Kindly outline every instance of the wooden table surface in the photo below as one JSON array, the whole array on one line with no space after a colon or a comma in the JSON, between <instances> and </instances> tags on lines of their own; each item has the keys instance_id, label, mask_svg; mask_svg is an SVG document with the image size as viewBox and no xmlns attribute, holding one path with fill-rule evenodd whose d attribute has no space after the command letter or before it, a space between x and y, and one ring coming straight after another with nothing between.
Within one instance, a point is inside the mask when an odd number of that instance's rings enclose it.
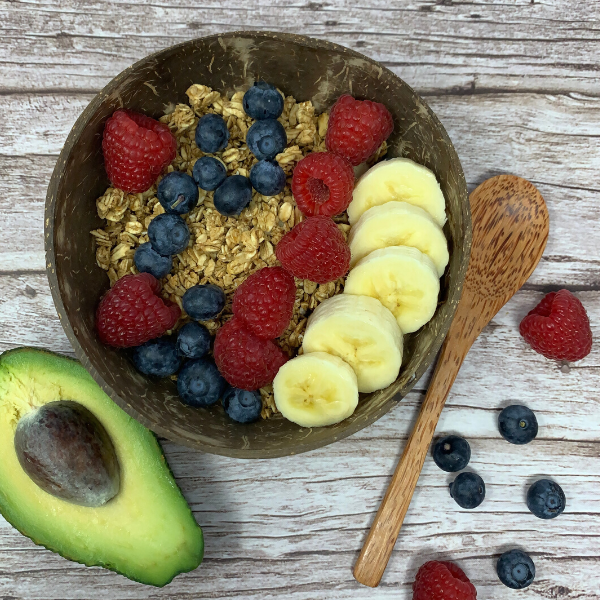
<instances>
[{"instance_id":1,"label":"wooden table surface","mask_svg":"<svg viewBox=\"0 0 600 600\"><path fill-rule=\"evenodd\" d=\"M43 216L45 192L56 158L75 119L100 88L136 59L180 41L217 32L248 28L303 33L347 45L381 61L420 92L445 124L462 161L470 189L491 175L508 171L532 180L547 201L551 218L551 236L543 260L525 287L486 328L465 361L436 432L467 436L472 448L472 468L486 480L487 500L473 512L458 508L446 490L451 478L428 459L394 553L379 589L361 588L352 578L352 567L417 412L428 377L390 414L362 432L324 449L292 458L247 462L198 453L164 441L167 459L207 538L204 565L161 590L140 585L105 570L77 565L33 544L4 521L0 522L0 597L7 599L218 599L411 599L411 583L420 564L431 558L457 561L476 585L479 599L600 599L600 342L584 360L564 368L530 351L518 335L518 322L549 291L568 286L588 309L596 341L600 333L600 9L597 2L549 0L460 1L446 0L281 1L270 0L223 3L219 0L0 0L0 351L28 344L72 354L52 303L44 269ZM524 447L512 446L500 438L495 424L500 406L524 402L536 412L540 426L538 439ZM527 485L542 475L556 479L566 492L567 510L549 523L531 516L524 502ZM498 582L494 566L501 551L517 546L529 551L537 567L536 581L525 591L513 592Z\"/></svg>"}]
</instances>

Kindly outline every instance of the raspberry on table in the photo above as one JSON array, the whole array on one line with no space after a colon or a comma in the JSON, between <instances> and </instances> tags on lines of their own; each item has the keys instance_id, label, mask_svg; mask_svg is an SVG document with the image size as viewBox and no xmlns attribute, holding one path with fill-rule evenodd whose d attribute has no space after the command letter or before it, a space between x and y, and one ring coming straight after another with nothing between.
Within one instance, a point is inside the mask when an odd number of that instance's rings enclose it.
<instances>
[{"instance_id":1,"label":"raspberry on table","mask_svg":"<svg viewBox=\"0 0 600 600\"><path fill-rule=\"evenodd\" d=\"M308 216L321 215L332 216L340 214L346 210L352 199L352 193L354 185L354 171L351 164L344 157L328 152L310 153L298 163L293 172L292 193L301 212Z\"/></svg>"},{"instance_id":2,"label":"raspberry on table","mask_svg":"<svg viewBox=\"0 0 600 600\"><path fill-rule=\"evenodd\" d=\"M294 277L281 267L265 267L250 275L237 289L234 295L232 309L233 314L243 320L251 331L257 336L264 339L273 339L278 337L284 332L292 318L296 292Z\"/></svg>"},{"instance_id":3,"label":"raspberry on table","mask_svg":"<svg viewBox=\"0 0 600 600\"><path fill-rule=\"evenodd\" d=\"M96 313L96 327L100 340L105 344L117 347L130 347L137 346L162 335L168 330L173 328L182 312L177 305L165 301L159 296L160 288L159 282L150 273L142 273L137 275L127 275L117 281L101 300Z\"/></svg>"},{"instance_id":4,"label":"raspberry on table","mask_svg":"<svg viewBox=\"0 0 600 600\"><path fill-rule=\"evenodd\" d=\"M394 128L392 115L383 104L366 100L362 101L345 94L340 97L331 109L325 141L328 150L339 154L349 160L352 165L356 166L368 159L391 134Z\"/></svg>"},{"instance_id":5,"label":"raspberry on table","mask_svg":"<svg viewBox=\"0 0 600 600\"><path fill-rule=\"evenodd\" d=\"M215 362L221 374L230 385L242 389L252 391L260 388L272 382L279 369L288 359L287 354L271 340L263 340L250 331L242 319L234 317L220 328L216 335L214 346L214 356Z\"/></svg>"},{"instance_id":6,"label":"raspberry on table","mask_svg":"<svg viewBox=\"0 0 600 600\"><path fill-rule=\"evenodd\" d=\"M139 193L148 190L154 183L165 167L171 163L176 155L177 143L168 126L161 123L145 115L120 108L107 121L104 128L102 146L106 172L113 186L131 193Z\"/></svg>"},{"instance_id":7,"label":"raspberry on table","mask_svg":"<svg viewBox=\"0 0 600 600\"><path fill-rule=\"evenodd\" d=\"M477 591L463 571L454 563L446 561L430 561L422 565L418 571L413 586L413 600L477 600Z\"/></svg>"},{"instance_id":8,"label":"raspberry on table","mask_svg":"<svg viewBox=\"0 0 600 600\"><path fill-rule=\"evenodd\" d=\"M588 355L591 350L592 342L592 334L588 317L584 305L569 291L565 289L547 294L542 300L522 321L519 329L522 336L531 346L537 352L550 359L573 362L581 359Z\"/></svg>"},{"instance_id":9,"label":"raspberry on table","mask_svg":"<svg viewBox=\"0 0 600 600\"><path fill-rule=\"evenodd\" d=\"M276 248L276 256L286 270L299 279L306 279L318 283L327 283L343 276L348 272L351 253L342 233L330 217L322 216L313 216L299 223L281 239Z\"/></svg>"}]
</instances>

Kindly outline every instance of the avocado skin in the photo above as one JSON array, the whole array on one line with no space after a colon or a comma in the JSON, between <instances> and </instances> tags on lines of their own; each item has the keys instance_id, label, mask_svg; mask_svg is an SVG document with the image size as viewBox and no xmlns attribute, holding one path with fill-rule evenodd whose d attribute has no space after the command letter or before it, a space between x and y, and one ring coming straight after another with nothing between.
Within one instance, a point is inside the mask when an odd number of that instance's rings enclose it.
<instances>
[{"instance_id":1,"label":"avocado skin","mask_svg":"<svg viewBox=\"0 0 600 600\"><path fill-rule=\"evenodd\" d=\"M182 545L171 550L177 550L166 557L156 556L156 563L127 567L127 557L116 560L101 556L85 557L72 548L68 548L59 540L48 539L46 531L37 527L38 532L32 531L16 504L11 502L11 490L6 489L4 474L0 464L0 514L16 529L35 543L57 553L67 559L89 566L99 566L113 571L139 583L160 587L167 585L178 574L192 571L201 564L204 552L203 534L176 483L155 435L120 409L100 388L78 361L52 352L35 348L21 347L0 354L0 421L2 421L2 410L7 404L7 390L15 383L22 386L27 376L19 377L19 371L36 371L35 381L40 382L45 378L39 371L46 371L55 377L62 374L81 383L82 388L93 389L92 400L86 397L86 405L109 431L121 460L127 457L125 445L119 436L109 430L122 428L130 436L136 438L130 443L138 454L142 448L145 455L143 468L154 472L156 479L153 485L158 487L168 503L168 513L177 513L173 523L161 521L166 530L170 527L183 530ZM55 502L65 505L64 501L56 499L39 488L31 481L19 465L21 471L41 493L47 503ZM105 507L83 507L72 504L73 510L99 511ZM105 506L120 501L121 492ZM150 536L138 541L146 547ZM145 507L149 503L140 496L140 504ZM106 418L106 412L113 420L119 422L115 425ZM133 475L121 475L128 478L137 474L128 466ZM14 454L14 445L12 437L9 442ZM0 460L5 454L4 450L0 449ZM136 523L127 521L127 528ZM115 536L124 533L115 530ZM153 514L142 515L151 519ZM172 563L165 567L166 560ZM143 532L151 536L152 531Z\"/></svg>"}]
</instances>

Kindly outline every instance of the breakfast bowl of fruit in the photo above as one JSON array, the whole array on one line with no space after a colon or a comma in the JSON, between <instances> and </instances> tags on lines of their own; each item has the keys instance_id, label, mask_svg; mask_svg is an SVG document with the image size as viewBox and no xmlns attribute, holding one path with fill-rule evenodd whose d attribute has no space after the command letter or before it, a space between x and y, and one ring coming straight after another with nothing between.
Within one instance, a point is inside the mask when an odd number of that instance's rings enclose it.
<instances>
[{"instance_id":1,"label":"breakfast bowl of fruit","mask_svg":"<svg viewBox=\"0 0 600 600\"><path fill-rule=\"evenodd\" d=\"M117 76L89 104L70 132L51 179L46 202L45 237L50 288L62 323L79 360L113 401L157 434L199 450L241 458L268 458L295 454L326 445L358 431L387 413L412 387L432 363L448 329L460 297L471 245L471 224L466 186L460 162L445 129L427 105L406 83L378 63L351 50L323 41L289 34L238 32L189 41L149 56Z\"/></svg>"}]
</instances>

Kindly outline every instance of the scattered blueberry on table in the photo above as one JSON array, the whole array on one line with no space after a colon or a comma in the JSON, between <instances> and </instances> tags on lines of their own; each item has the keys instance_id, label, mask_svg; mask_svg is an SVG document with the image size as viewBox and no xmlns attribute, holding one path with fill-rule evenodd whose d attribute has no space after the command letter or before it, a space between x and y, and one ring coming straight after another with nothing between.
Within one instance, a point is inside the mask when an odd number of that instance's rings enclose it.
<instances>
[{"instance_id":1,"label":"scattered blueberry on table","mask_svg":"<svg viewBox=\"0 0 600 600\"><path fill-rule=\"evenodd\" d=\"M503 409L499 416L498 423L500 433L509 443L520 445L527 444L535 438L538 432L538 424L534 413L528 407L520 405L512 405Z\"/></svg>"},{"instance_id":2,"label":"scattered blueberry on table","mask_svg":"<svg viewBox=\"0 0 600 600\"><path fill-rule=\"evenodd\" d=\"M449 435L439 440L434 446L432 454L435 462L439 468L447 472L455 472L460 471L466 467L469 462L471 456L471 452L469 444L464 438L454 435Z\"/></svg>"},{"instance_id":3,"label":"scattered blueberry on table","mask_svg":"<svg viewBox=\"0 0 600 600\"><path fill-rule=\"evenodd\" d=\"M184 294L182 298L183 307L187 314L193 319L200 321L204 321L212 319L218 316L225 306L225 295L223 291L219 286L212 284L205 284L203 285L196 285L188 289Z\"/></svg>"},{"instance_id":4,"label":"scattered blueberry on table","mask_svg":"<svg viewBox=\"0 0 600 600\"><path fill-rule=\"evenodd\" d=\"M178 332L177 341L177 346L180 354L188 358L201 358L207 354L210 349L211 341L211 335L207 328L202 324L195 322L189 322L182 327Z\"/></svg>"},{"instance_id":5,"label":"scattered blueberry on table","mask_svg":"<svg viewBox=\"0 0 600 600\"><path fill-rule=\"evenodd\" d=\"M203 156L194 163L192 175L198 187L207 191L214 191L225 179L227 174L225 165L219 160L213 157L207 156Z\"/></svg>"},{"instance_id":6,"label":"scattered blueberry on table","mask_svg":"<svg viewBox=\"0 0 600 600\"><path fill-rule=\"evenodd\" d=\"M219 213L225 216L238 216L241 212L250 202L252 198L252 186L249 179L241 175L234 175L226 178L224 182L215 190L213 201L215 207Z\"/></svg>"},{"instance_id":7,"label":"scattered blueberry on table","mask_svg":"<svg viewBox=\"0 0 600 600\"><path fill-rule=\"evenodd\" d=\"M189 360L180 370L177 381L177 388L181 401L185 404L194 407L206 407L215 404L220 398L227 384L219 372L214 362L205 358Z\"/></svg>"},{"instance_id":8,"label":"scattered blueberry on table","mask_svg":"<svg viewBox=\"0 0 600 600\"><path fill-rule=\"evenodd\" d=\"M527 505L530 511L537 517L544 519L551 519L556 517L564 511L566 504L566 500L565 495L561 487L554 481L547 479L540 479L530 486L527 495Z\"/></svg>"},{"instance_id":9,"label":"scattered blueberry on table","mask_svg":"<svg viewBox=\"0 0 600 600\"><path fill-rule=\"evenodd\" d=\"M190 237L190 233L187 225L180 215L165 213L155 217L150 223L148 227L148 236L153 249L162 256L171 256L183 251L188 245Z\"/></svg>"},{"instance_id":10,"label":"scattered blueberry on table","mask_svg":"<svg viewBox=\"0 0 600 600\"><path fill-rule=\"evenodd\" d=\"M474 509L482 503L485 497L485 485L483 479L477 474L469 472L464 472L459 474L453 482L449 486L451 496L462 508L469 509Z\"/></svg>"},{"instance_id":11,"label":"scattered blueberry on table","mask_svg":"<svg viewBox=\"0 0 600 600\"><path fill-rule=\"evenodd\" d=\"M215 153L225 148L228 143L230 135L225 122L221 116L212 113L208 113L201 118L198 123L195 132L195 140L196 144L203 152L211 154Z\"/></svg>"},{"instance_id":12,"label":"scattered blueberry on table","mask_svg":"<svg viewBox=\"0 0 600 600\"><path fill-rule=\"evenodd\" d=\"M193 178L185 173L178 171L174 171L164 176L159 183L157 189L157 197L160 203L167 213L171 213L181 215L188 213L195 208L198 203L199 197L198 187Z\"/></svg>"},{"instance_id":13,"label":"scattered blueberry on table","mask_svg":"<svg viewBox=\"0 0 600 600\"><path fill-rule=\"evenodd\" d=\"M246 91L243 98L243 108L247 115L256 120L269 119L276 119L282 114L284 106L284 101L282 96L273 85L262 81L256 81L253 86Z\"/></svg>"},{"instance_id":14,"label":"scattered blueberry on table","mask_svg":"<svg viewBox=\"0 0 600 600\"><path fill-rule=\"evenodd\" d=\"M135 366L141 373L158 377L167 377L174 374L179 370L182 360L180 355L174 342L166 338L159 338L145 343L133 349L132 358Z\"/></svg>"},{"instance_id":15,"label":"scattered blueberry on table","mask_svg":"<svg viewBox=\"0 0 600 600\"><path fill-rule=\"evenodd\" d=\"M246 136L246 142L251 152L260 160L272 160L280 153L284 151L287 145L287 136L283 125L278 121L274 119L257 120L249 129Z\"/></svg>"},{"instance_id":16,"label":"scattered blueberry on table","mask_svg":"<svg viewBox=\"0 0 600 600\"><path fill-rule=\"evenodd\" d=\"M286 184L286 177L285 173L281 167L276 161L262 160L255 164L250 171L250 181L255 190L266 196L274 196L282 192Z\"/></svg>"},{"instance_id":17,"label":"scattered blueberry on table","mask_svg":"<svg viewBox=\"0 0 600 600\"><path fill-rule=\"evenodd\" d=\"M501 582L508 587L514 589L522 589L527 587L533 582L535 575L535 565L529 556L524 552L517 549L513 549L502 554L498 560L496 568L498 576Z\"/></svg>"},{"instance_id":18,"label":"scattered blueberry on table","mask_svg":"<svg viewBox=\"0 0 600 600\"><path fill-rule=\"evenodd\" d=\"M230 387L225 393L222 399L223 407L230 418L236 422L245 424L253 422L259 419L262 408L262 400L259 391L251 391Z\"/></svg>"},{"instance_id":19,"label":"scattered blueberry on table","mask_svg":"<svg viewBox=\"0 0 600 600\"><path fill-rule=\"evenodd\" d=\"M139 246L136 250L134 256L134 263L137 269L141 273L146 272L158 279L165 277L171 271L172 265L172 256L162 256L153 249L151 243L147 242Z\"/></svg>"}]
</instances>

